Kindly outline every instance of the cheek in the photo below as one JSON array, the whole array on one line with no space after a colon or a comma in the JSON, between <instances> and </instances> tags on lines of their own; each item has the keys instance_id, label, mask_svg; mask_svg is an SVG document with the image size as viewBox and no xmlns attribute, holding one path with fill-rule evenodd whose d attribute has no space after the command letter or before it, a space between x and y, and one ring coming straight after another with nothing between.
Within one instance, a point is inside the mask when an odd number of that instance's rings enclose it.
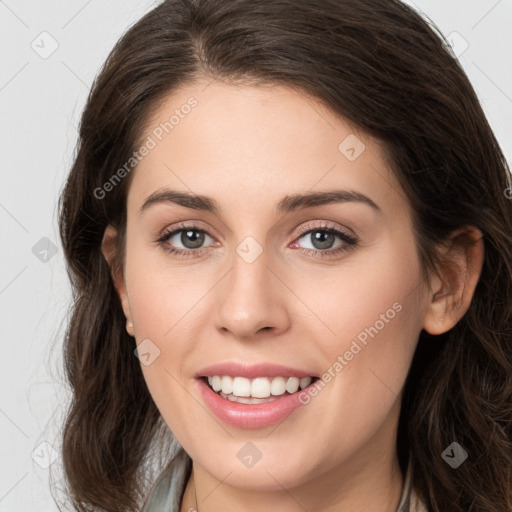
<instances>
[{"instance_id":1,"label":"cheek","mask_svg":"<svg viewBox=\"0 0 512 512\"><path fill-rule=\"evenodd\" d=\"M339 403L346 403L353 399L362 403L372 401L371 396L376 396L376 407L384 396L393 399L399 394L407 375L422 324L422 308L420 300L421 271L411 240L402 239L367 251L359 257L351 259L337 268L328 269L325 274L317 273L315 279L304 277L300 286L292 288L302 297L307 297L307 306L314 314L309 322L317 328L313 331L313 339L317 340L316 347L322 354L322 359L326 361L325 378L335 382L343 381L343 386L333 385L340 392ZM340 396L350 390L350 395Z\"/></svg>"},{"instance_id":2,"label":"cheek","mask_svg":"<svg viewBox=\"0 0 512 512\"><path fill-rule=\"evenodd\" d=\"M311 319L310 325L315 327L318 334L316 340L323 340L319 345L331 352L350 348L351 341L359 336L361 342L376 340L375 349L393 347L398 348L405 343L414 344L421 325L421 304L419 300L421 277L420 268L411 239L400 238L396 240L383 240L373 247L365 248L342 261L336 266L320 268L313 274L307 269L295 268L287 273L287 282L292 283L294 293L303 300L307 308L302 308L305 314L296 318L299 323L305 318Z\"/></svg>"},{"instance_id":3,"label":"cheek","mask_svg":"<svg viewBox=\"0 0 512 512\"><path fill-rule=\"evenodd\" d=\"M197 275L201 272L198 266L183 264L179 265L173 263L173 256L167 255L163 249L142 241L143 235L135 231L127 245L126 269L127 285L130 301L130 305L138 338L154 338L156 342L162 343L183 328L183 321L190 325L191 319L186 315L189 310L193 314L193 307L198 301L206 285L204 278Z\"/></svg>"},{"instance_id":4,"label":"cheek","mask_svg":"<svg viewBox=\"0 0 512 512\"><path fill-rule=\"evenodd\" d=\"M398 400L406 378L414 352L421 324L417 290L419 271L413 260L406 264L398 264L392 251L386 255L383 250L377 263L372 266L350 269L334 283L325 280L325 288L329 300L321 299L322 294L311 287L309 297L316 308L317 317L323 319L323 325L315 319L315 324L319 326L316 335L316 349L322 351L322 359L325 363L322 379L326 384L310 402L315 411L330 411L322 416L321 439L342 439L351 440L350 446L362 446L381 428L388 416L397 412ZM340 456L344 456L352 449L348 445L340 443L327 458L326 464L334 464Z\"/></svg>"}]
</instances>

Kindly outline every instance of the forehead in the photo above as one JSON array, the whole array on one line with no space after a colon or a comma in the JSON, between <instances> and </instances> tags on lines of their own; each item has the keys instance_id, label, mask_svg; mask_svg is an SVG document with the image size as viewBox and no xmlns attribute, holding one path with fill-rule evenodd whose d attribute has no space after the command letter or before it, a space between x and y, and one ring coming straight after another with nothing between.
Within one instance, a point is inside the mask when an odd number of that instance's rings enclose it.
<instances>
[{"instance_id":1,"label":"forehead","mask_svg":"<svg viewBox=\"0 0 512 512\"><path fill-rule=\"evenodd\" d=\"M253 86L202 81L182 87L170 94L156 106L146 124L141 139L148 149L135 170L128 200L139 207L147 197L162 187L215 197L218 203L247 209L262 208L267 201L278 202L283 196L307 191L337 189L356 190L376 198L387 207L400 206L396 201L406 202L400 187L384 158L383 148L377 140L359 130L347 120L335 114L318 101L296 90L282 86Z\"/></svg>"}]
</instances>

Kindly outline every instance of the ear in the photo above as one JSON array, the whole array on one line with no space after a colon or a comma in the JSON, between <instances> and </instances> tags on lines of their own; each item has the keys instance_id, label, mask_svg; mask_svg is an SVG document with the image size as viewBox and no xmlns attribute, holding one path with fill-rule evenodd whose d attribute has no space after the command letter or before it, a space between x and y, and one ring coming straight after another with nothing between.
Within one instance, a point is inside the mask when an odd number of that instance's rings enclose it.
<instances>
[{"instance_id":1,"label":"ear","mask_svg":"<svg viewBox=\"0 0 512 512\"><path fill-rule=\"evenodd\" d=\"M468 226L457 230L453 233L441 251L442 262L439 269L439 275L433 276L431 287L431 297L425 313L423 327L429 334L436 335L446 332L456 325L469 308L482 268L484 257L484 251L483 234L479 229L473 226Z\"/></svg>"},{"instance_id":2,"label":"ear","mask_svg":"<svg viewBox=\"0 0 512 512\"><path fill-rule=\"evenodd\" d=\"M101 250L111 270L111 273L115 287L121 302L123 310L127 320L126 328L128 333L132 336L134 336L134 330L131 311L122 267L119 269L115 263L115 259L117 248L117 238L118 234L116 229L112 225L108 225L105 230L101 246Z\"/></svg>"}]
</instances>

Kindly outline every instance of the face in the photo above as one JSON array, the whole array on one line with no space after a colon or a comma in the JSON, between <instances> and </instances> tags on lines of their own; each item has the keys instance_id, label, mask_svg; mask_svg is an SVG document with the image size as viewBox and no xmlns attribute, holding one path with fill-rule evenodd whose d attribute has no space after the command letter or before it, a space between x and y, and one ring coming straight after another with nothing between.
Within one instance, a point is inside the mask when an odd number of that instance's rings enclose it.
<instances>
[{"instance_id":1,"label":"face","mask_svg":"<svg viewBox=\"0 0 512 512\"><path fill-rule=\"evenodd\" d=\"M402 390L422 325L426 301L411 222L411 209L377 141L361 132L314 100L286 87L264 87L198 82L171 94L152 115L143 138L149 148L132 175L127 201L126 264L118 288L126 315L131 321L141 357L141 367L152 397L169 427L194 462L221 481L227 474L232 485L252 489L278 489L303 484L331 470L352 470L393 452ZM253 404L233 402L210 389L200 376L219 376L211 384L236 394L272 395ZM184 203L175 193L209 197L209 201Z\"/></svg>"}]
</instances>

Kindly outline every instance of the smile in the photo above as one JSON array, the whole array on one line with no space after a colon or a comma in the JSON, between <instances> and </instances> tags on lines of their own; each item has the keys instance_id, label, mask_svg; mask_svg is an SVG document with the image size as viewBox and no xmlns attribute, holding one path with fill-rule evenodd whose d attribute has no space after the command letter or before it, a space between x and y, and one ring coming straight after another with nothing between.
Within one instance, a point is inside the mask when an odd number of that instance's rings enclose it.
<instances>
[{"instance_id":1,"label":"smile","mask_svg":"<svg viewBox=\"0 0 512 512\"><path fill-rule=\"evenodd\" d=\"M263 428L281 422L304 404L300 399L300 394L305 392L319 380L319 377L270 377L256 377L251 379L244 377L235 377L224 375L211 375L210 377L201 376L194 379L199 387L199 393L208 409L221 421L232 426L247 429L254 429ZM224 390L231 391L224 394ZM266 395L261 397L253 395Z\"/></svg>"},{"instance_id":2,"label":"smile","mask_svg":"<svg viewBox=\"0 0 512 512\"><path fill-rule=\"evenodd\" d=\"M251 379L239 376L233 377L226 375L215 375L207 377L207 382L211 389L217 393L223 398L234 402L250 404L263 403L276 400L280 396L287 394L290 395L309 386L316 377L284 377L280 376L274 377L258 377Z\"/></svg>"}]
</instances>

